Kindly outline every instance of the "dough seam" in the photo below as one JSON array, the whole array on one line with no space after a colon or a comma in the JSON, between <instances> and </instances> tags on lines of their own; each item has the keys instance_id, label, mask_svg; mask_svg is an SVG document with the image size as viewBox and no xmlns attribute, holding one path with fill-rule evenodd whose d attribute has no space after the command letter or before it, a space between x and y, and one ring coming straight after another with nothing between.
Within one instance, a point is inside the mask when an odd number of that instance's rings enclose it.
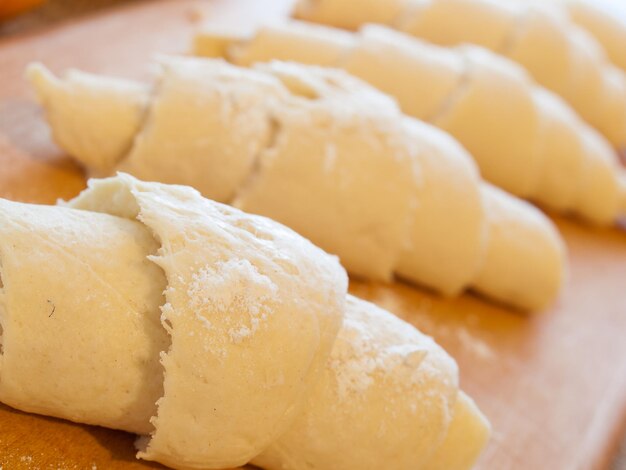
<instances>
[{"instance_id":1,"label":"dough seam","mask_svg":"<svg viewBox=\"0 0 626 470\"><path fill-rule=\"evenodd\" d=\"M162 76L157 74L153 85L149 87L148 94L148 101L141 111L141 115L137 121L137 131L118 159L114 163L110 168L117 168L129 158L138 141L150 127L152 123L153 110L158 97L161 86ZM145 225L145 224L137 219L141 224ZM155 235L150 232L154 236Z\"/></svg>"},{"instance_id":2,"label":"dough seam","mask_svg":"<svg viewBox=\"0 0 626 470\"><path fill-rule=\"evenodd\" d=\"M507 56L514 51L518 43L528 28L532 25L531 18L532 13L529 9L525 9L522 13L517 15L516 21L513 28L509 31L508 31L499 47L494 51L500 55Z\"/></svg>"},{"instance_id":3,"label":"dough seam","mask_svg":"<svg viewBox=\"0 0 626 470\"><path fill-rule=\"evenodd\" d=\"M416 0L411 2L406 2L393 20L389 24L390 27L399 31L404 31L406 23L422 13L422 12L431 2L431 0Z\"/></svg>"},{"instance_id":4,"label":"dough seam","mask_svg":"<svg viewBox=\"0 0 626 470\"><path fill-rule=\"evenodd\" d=\"M147 101L142 108L141 113L137 121L137 130L134 134L131 140L111 166L112 169L119 168L121 164L131 156L133 150L136 146L138 141L150 127L152 123L153 110L157 103L162 81L163 74L156 74L155 83L146 90L147 96ZM99 177L106 176L109 174L101 175L95 175L91 173L88 167L84 167L87 169L89 177L97 176ZM136 220L144 225L142 221L139 220L137 215ZM151 230L150 233L155 237Z\"/></svg>"},{"instance_id":5,"label":"dough seam","mask_svg":"<svg viewBox=\"0 0 626 470\"><path fill-rule=\"evenodd\" d=\"M424 121L434 125L439 121L444 119L452 112L456 109L458 104L469 91L472 83L472 79L474 72L472 64L464 54L458 54L464 64L462 75L459 78L455 87L444 99L439 106L437 110L430 115L423 118Z\"/></svg>"},{"instance_id":6,"label":"dough seam","mask_svg":"<svg viewBox=\"0 0 626 470\"><path fill-rule=\"evenodd\" d=\"M148 255L147 259L163 272L166 282L164 290L162 294L164 298L164 303L159 306L160 313L159 322L161 326L167 334L168 343L165 349L159 352L159 361L161 374L162 394L156 402L156 413L149 420L153 430L146 436L139 435L135 442L138 452L147 451L152 436L156 431L155 421L158 416L160 402L165 396L165 367L163 363L164 357L170 353L172 346L172 332L173 328L170 322L164 315L164 310L169 303L168 294L170 283L168 272L157 262L157 258L161 256L164 244L160 237L149 224L145 223L142 216L142 207L138 200L138 193L136 189L127 188L131 195L135 200L138 208L138 212L133 219L142 224L146 229L158 246L156 253ZM158 86L152 87L151 96L158 87ZM142 121L142 125L146 122L145 116ZM137 447L138 444L146 447L143 448Z\"/></svg>"},{"instance_id":7,"label":"dough seam","mask_svg":"<svg viewBox=\"0 0 626 470\"><path fill-rule=\"evenodd\" d=\"M111 168L118 168L121 163L128 159L136 144L138 138L143 132L144 128L148 126L153 107L155 105L158 89L160 86L160 75L157 82L147 90L147 96L148 100L142 108L141 113L137 122L138 126L138 131L134 134L132 139L124 149L118 159L116 159Z\"/></svg>"},{"instance_id":8,"label":"dough seam","mask_svg":"<svg viewBox=\"0 0 626 470\"><path fill-rule=\"evenodd\" d=\"M165 395L165 367L163 363L164 357L169 354L172 347L172 333L173 328L168 319L164 317L164 310L169 303L167 292L169 288L170 282L167 271L155 260L163 249L163 244L158 235L154 232L152 228L145 224L141 218L141 205L135 220L143 225L159 247L156 254L148 255L147 259L163 272L166 282L165 288L162 294L164 298L164 303L159 306L160 314L159 319L159 323L166 333L166 337L168 341L165 349L159 352L159 359L162 389L162 395L156 400L156 411L149 421L152 426L151 432L145 436L139 435L135 441L135 446L138 451L147 451L152 436L156 431L155 421L158 415L160 404ZM143 448L138 447L138 444L145 445ZM135 191L131 190L134 197Z\"/></svg>"},{"instance_id":9,"label":"dough seam","mask_svg":"<svg viewBox=\"0 0 626 470\"><path fill-rule=\"evenodd\" d=\"M229 204L239 208L239 201L244 198L247 192L255 186L258 179L262 176L265 163L267 159L271 159L271 154L278 146L279 141L283 131L283 127L279 120L269 112L267 118L270 126L268 138L266 143L254 157L254 161L248 174L241 184L236 188L234 196L230 199Z\"/></svg>"},{"instance_id":10,"label":"dough seam","mask_svg":"<svg viewBox=\"0 0 626 470\"><path fill-rule=\"evenodd\" d=\"M156 414L150 417L149 423L153 426L150 434L146 436L138 435L137 442L141 441L146 443L146 449L151 436L156 430L154 422L158 414L159 401L164 397L165 393L163 388L165 379L165 368L163 364L163 357L169 353L172 345L171 333L172 329L171 325L163 315L163 311L169 303L167 294L170 284L170 280L168 276L168 272L156 261L164 247L164 243L159 236L150 225L145 223L142 216L142 209L141 205L138 201L138 191L134 188L125 187L129 194L135 201L137 208L137 213L130 216L127 214L115 214L111 211L107 210L103 211L98 209L95 211L136 222L142 225L158 247L155 253L149 253L146 257L148 261L154 265L162 272L166 282L162 294L163 302L159 307L159 324L167 334L168 344L164 350L159 351L159 359L161 378L160 377L161 389L161 395L156 402ZM96 278L100 279L97 273L90 269ZM127 176L120 172L117 172L117 176ZM65 205L69 205L66 201L59 201ZM107 283L102 280L103 284L111 287ZM132 304L127 304L135 311ZM82 262L79 258L75 258L77 261ZM89 210L87 209L79 208L78 210Z\"/></svg>"}]
</instances>

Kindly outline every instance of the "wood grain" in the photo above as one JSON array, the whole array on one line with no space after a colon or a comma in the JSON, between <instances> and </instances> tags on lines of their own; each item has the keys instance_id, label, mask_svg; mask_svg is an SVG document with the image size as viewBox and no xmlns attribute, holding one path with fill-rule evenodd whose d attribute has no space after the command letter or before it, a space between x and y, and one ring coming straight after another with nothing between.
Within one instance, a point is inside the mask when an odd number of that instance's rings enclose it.
<instances>
[{"instance_id":1,"label":"wood grain","mask_svg":"<svg viewBox=\"0 0 626 470\"><path fill-rule=\"evenodd\" d=\"M404 284L387 285L352 282L351 292L382 305L434 337L458 360L462 384L492 421L495 434L478 467L483 470L570 469L606 469L616 447L626 416L626 234L613 230L593 230L564 219L556 219L571 253L570 277L560 301L549 311L534 317L524 317L470 295L447 300ZM219 24L251 22L285 13L289 0L267 3L250 0L197 1L177 0L135 4L59 25L32 34L0 41L0 196L23 201L49 203L75 195L85 184L81 171L52 144L40 112L22 78L23 68L29 61L40 60L57 72L72 66L90 71L130 77L149 76L148 58L155 53L186 51L198 16ZM0 467L5 470L28 468L91 469L159 468L133 459L133 435L26 414L0 405Z\"/></svg>"}]
</instances>

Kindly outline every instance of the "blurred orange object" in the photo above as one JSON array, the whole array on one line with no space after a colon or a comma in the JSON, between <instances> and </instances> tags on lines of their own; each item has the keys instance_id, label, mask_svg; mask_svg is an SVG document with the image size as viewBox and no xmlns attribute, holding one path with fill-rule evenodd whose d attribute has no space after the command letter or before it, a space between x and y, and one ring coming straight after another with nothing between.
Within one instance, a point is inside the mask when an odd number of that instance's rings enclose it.
<instances>
[{"instance_id":1,"label":"blurred orange object","mask_svg":"<svg viewBox=\"0 0 626 470\"><path fill-rule=\"evenodd\" d=\"M0 21L4 20L19 14L36 6L43 3L46 0L0 0Z\"/></svg>"}]
</instances>

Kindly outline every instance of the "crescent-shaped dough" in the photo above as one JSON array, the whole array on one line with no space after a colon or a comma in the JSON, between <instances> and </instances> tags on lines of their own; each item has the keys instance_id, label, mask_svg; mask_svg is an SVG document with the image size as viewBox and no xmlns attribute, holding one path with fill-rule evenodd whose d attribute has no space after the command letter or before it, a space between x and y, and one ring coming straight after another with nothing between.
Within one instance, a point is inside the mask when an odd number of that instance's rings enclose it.
<instances>
[{"instance_id":1,"label":"crescent-shaped dough","mask_svg":"<svg viewBox=\"0 0 626 470\"><path fill-rule=\"evenodd\" d=\"M349 296L346 316L329 361L329 365L311 393L302 413L288 431L253 462L264 468L281 468L285 470L301 470L306 468L346 470L357 468L365 470L388 468L407 470L422 467L442 443L452 420L457 398L456 366L431 339L410 328L398 318L385 315L383 311L371 304ZM375 443L385 442L383 453ZM319 431L335 436L332 441ZM356 455L345 450L359 448Z\"/></svg>"},{"instance_id":2,"label":"crescent-shaped dough","mask_svg":"<svg viewBox=\"0 0 626 470\"><path fill-rule=\"evenodd\" d=\"M514 251L497 250L502 259L486 256L492 235L478 173L469 155L449 135L402 114L393 100L341 71L279 62L258 65L252 70L229 65L221 61L172 57L164 65L160 80L152 92L151 104L136 116L140 129L129 152L118 159L117 167L143 177L192 184L207 196L276 219L303 234L327 250L338 255L352 274L372 279L391 280L394 274L452 296L473 285L480 271L491 271L513 256L524 266L524 273L537 272L536 279L561 279L564 269L564 249L549 221L543 217L526 219L525 203L512 199L507 205L521 205L516 223L534 232L554 251L542 260L532 254L535 247L521 243L507 244ZM55 126L64 126L60 119L67 97L44 70L34 65L30 73ZM516 294L514 303L505 297L497 299L524 309L544 309L558 292L558 282L538 295L528 292L527 300ZM80 140L82 128L72 120L63 132ZM88 152L75 157L88 168L92 159ZM507 282L527 286L523 280L507 274ZM107 100L107 92L92 93L93 100ZM481 292L505 292L487 287ZM85 95L83 105L90 106Z\"/></svg>"},{"instance_id":3,"label":"crescent-shaped dough","mask_svg":"<svg viewBox=\"0 0 626 470\"><path fill-rule=\"evenodd\" d=\"M487 421L458 388L457 364L432 340L384 310L347 295L347 276L336 260L280 224L204 199L193 188L142 182L126 174L102 180L90 180L88 190L62 206L39 206L0 200L0 400L18 409L140 433L138 457L178 468L225 468L254 462L269 470L319 468L378 468L386 462L402 469L439 461L442 447L459 446L459 457L448 470L470 468L484 446L490 429Z\"/></svg>"},{"instance_id":4,"label":"crescent-shaped dough","mask_svg":"<svg viewBox=\"0 0 626 470\"><path fill-rule=\"evenodd\" d=\"M337 261L281 225L204 199L192 188L141 182L125 174L111 179L92 180L88 189L66 207L33 206L2 201L0 240L3 287L1 323L3 332L0 400L20 409L147 434L140 456L180 468L225 468L246 463L283 433L298 412L303 394L317 379L331 349L345 309L346 275Z\"/></svg>"},{"instance_id":5,"label":"crescent-shaped dough","mask_svg":"<svg viewBox=\"0 0 626 470\"><path fill-rule=\"evenodd\" d=\"M612 0L558 0L567 10L572 21L592 35L602 46L613 64L626 72L626 50L624 46L626 42L626 9L623 2Z\"/></svg>"},{"instance_id":6,"label":"crescent-shaped dough","mask_svg":"<svg viewBox=\"0 0 626 470\"><path fill-rule=\"evenodd\" d=\"M619 15L609 15L591 0L572 0L564 7L558 3L533 0L396 0L385 17L379 13L389 0L372 0L363 3L350 0L301 0L293 12L297 18L355 30L368 23L380 23L433 43L444 46L471 44L482 46L516 61L528 71L536 81L563 97L588 122L603 134L619 150L626 148L626 73L609 62L603 47L585 28L595 33L611 55L624 57L624 45L616 39L626 36L626 21L619 21Z\"/></svg>"},{"instance_id":7,"label":"crescent-shaped dough","mask_svg":"<svg viewBox=\"0 0 626 470\"><path fill-rule=\"evenodd\" d=\"M320 53L336 57L335 64L396 98L403 111L416 118L426 120L447 131L469 150L487 180L518 196L533 200L548 208L566 213L572 212L595 224L612 224L624 213L620 208L626 196L617 183L623 173L613 149L557 95L536 85L519 65L483 48L467 45L452 49L439 47L381 26L367 25L355 34L326 27L292 21L277 25L266 25L244 38L235 39L220 51L223 56L234 63L248 65L273 57L312 63L317 56L300 54L299 43L305 51L317 43ZM582 54L558 32L558 26L567 26L554 9L546 8L546 12L532 11L538 16L520 33L510 54L520 54L518 61L538 60L536 66L552 78L551 86L564 94L582 87L591 87L592 91L602 89L590 83L600 76L585 72L585 59L573 70L566 65ZM615 117L607 120L607 127L617 130L621 126L619 115L626 112L618 98L611 103L599 104L598 109ZM613 96L626 93L626 80L621 80L617 69L602 75ZM196 53L211 49L212 43L221 41L219 31L198 34L195 43ZM472 8L482 8L480 2L451 0L447 2L423 3L422 8L457 8L460 3ZM602 191L589 190L588 174L601 174ZM581 98L592 103L604 103L608 95L597 96L592 93ZM555 36L548 43L543 54L533 52L552 32ZM570 72L562 77L558 71ZM559 60L552 60L553 55L559 56ZM571 81L583 80L586 84Z\"/></svg>"}]
</instances>

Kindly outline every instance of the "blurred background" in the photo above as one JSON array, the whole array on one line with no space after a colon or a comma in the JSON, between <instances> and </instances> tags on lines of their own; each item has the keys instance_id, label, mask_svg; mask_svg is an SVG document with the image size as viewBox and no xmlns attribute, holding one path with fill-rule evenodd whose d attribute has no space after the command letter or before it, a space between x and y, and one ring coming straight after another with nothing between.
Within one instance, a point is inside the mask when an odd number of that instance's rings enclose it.
<instances>
[{"instance_id":1,"label":"blurred background","mask_svg":"<svg viewBox=\"0 0 626 470\"><path fill-rule=\"evenodd\" d=\"M146 0L0 0L0 35L5 36L22 32L35 28L60 22L69 17L89 13L104 8L109 8L117 4L142 1Z\"/></svg>"}]
</instances>

